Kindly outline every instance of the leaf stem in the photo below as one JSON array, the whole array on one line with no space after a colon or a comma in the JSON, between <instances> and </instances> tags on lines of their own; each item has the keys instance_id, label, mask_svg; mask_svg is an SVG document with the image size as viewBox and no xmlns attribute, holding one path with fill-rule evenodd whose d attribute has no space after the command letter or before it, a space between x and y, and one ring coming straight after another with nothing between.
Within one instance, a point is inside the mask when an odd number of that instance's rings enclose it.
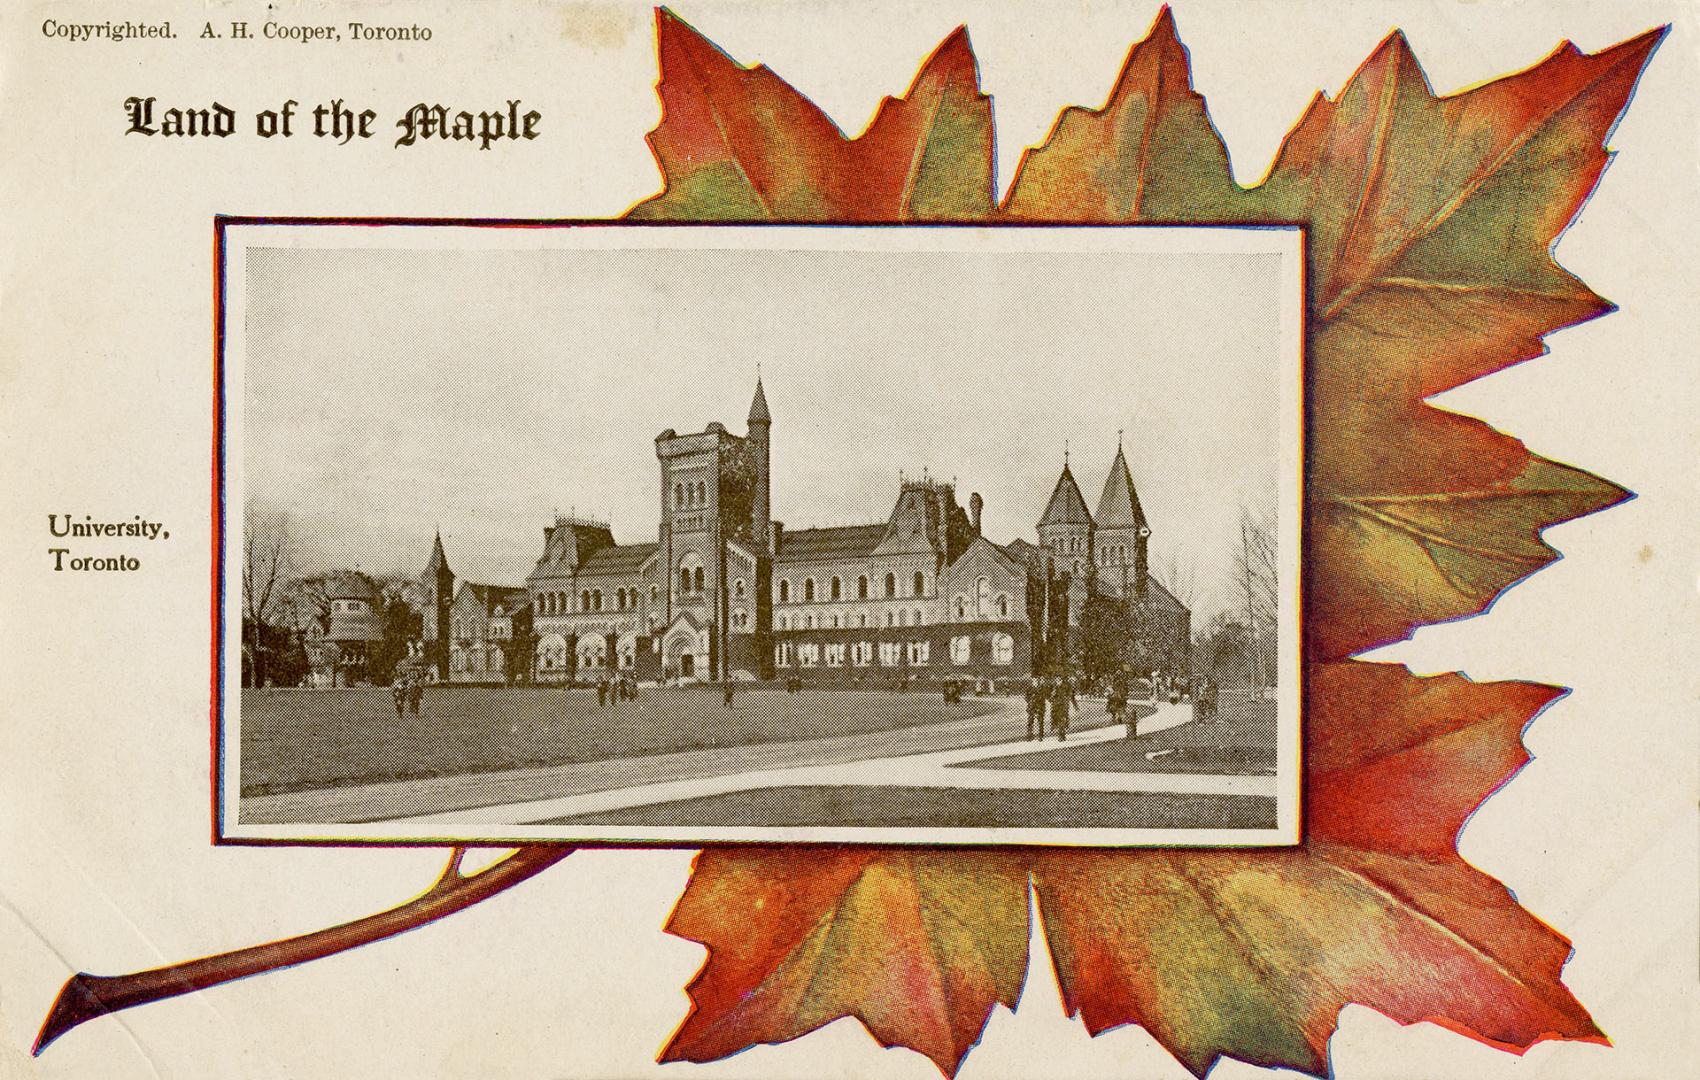
<instances>
[{"instance_id":1,"label":"leaf stem","mask_svg":"<svg viewBox=\"0 0 1700 1080\"><path fill-rule=\"evenodd\" d=\"M573 848L559 846L529 846L516 849L486 869L467 876L460 871L467 848L456 846L442 875L430 888L414 899L383 912L307 934L174 965L121 976L74 975L61 990L43 1024L32 1052L37 1055L66 1032L99 1016L321 958L412 930L481 902L532 877L572 854Z\"/></svg>"}]
</instances>

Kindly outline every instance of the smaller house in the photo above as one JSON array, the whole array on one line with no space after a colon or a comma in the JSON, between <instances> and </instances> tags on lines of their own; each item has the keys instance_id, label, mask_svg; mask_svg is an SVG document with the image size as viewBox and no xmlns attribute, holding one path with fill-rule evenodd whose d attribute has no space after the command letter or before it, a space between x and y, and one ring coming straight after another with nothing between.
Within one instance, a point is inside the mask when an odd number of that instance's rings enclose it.
<instances>
[{"instance_id":1,"label":"smaller house","mask_svg":"<svg viewBox=\"0 0 1700 1080\"><path fill-rule=\"evenodd\" d=\"M470 683L508 682L529 676L530 604L528 590L462 581L449 608L449 682ZM516 639L524 651L515 650Z\"/></svg>"},{"instance_id":2,"label":"smaller house","mask_svg":"<svg viewBox=\"0 0 1700 1080\"><path fill-rule=\"evenodd\" d=\"M356 571L337 575L327 583L326 597L330 607L328 627L322 635L309 643L309 658L312 682L324 686L351 686L369 681L369 661L384 638L381 610L382 592L369 576Z\"/></svg>"}]
</instances>

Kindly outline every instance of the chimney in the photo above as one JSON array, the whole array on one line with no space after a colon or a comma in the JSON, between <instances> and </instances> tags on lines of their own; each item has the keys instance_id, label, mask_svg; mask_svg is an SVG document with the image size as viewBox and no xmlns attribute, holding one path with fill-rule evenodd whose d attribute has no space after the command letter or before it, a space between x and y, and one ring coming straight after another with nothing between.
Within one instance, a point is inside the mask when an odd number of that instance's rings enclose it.
<instances>
[{"instance_id":1,"label":"chimney","mask_svg":"<svg viewBox=\"0 0 1700 1080\"><path fill-rule=\"evenodd\" d=\"M980 494L976 492L970 496L970 508L971 522L973 533L978 537L981 533L981 525L984 502Z\"/></svg>"}]
</instances>

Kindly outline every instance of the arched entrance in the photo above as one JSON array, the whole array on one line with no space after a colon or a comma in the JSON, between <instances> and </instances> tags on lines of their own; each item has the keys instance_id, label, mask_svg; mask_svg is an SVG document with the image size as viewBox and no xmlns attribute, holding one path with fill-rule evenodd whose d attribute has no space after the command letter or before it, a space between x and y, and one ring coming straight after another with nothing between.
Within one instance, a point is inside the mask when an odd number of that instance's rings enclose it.
<instances>
[{"instance_id":1,"label":"arched entrance","mask_svg":"<svg viewBox=\"0 0 1700 1080\"><path fill-rule=\"evenodd\" d=\"M697 653L697 635L693 630L677 630L667 638L664 650L664 669L667 674L680 679L694 679L700 677L700 673Z\"/></svg>"}]
</instances>

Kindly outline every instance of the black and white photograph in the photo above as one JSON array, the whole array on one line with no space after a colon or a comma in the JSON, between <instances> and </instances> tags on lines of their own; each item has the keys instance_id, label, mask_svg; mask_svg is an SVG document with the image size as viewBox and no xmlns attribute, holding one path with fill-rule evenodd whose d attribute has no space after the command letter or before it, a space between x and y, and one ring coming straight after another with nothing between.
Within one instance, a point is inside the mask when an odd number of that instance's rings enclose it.
<instances>
[{"instance_id":1,"label":"black and white photograph","mask_svg":"<svg viewBox=\"0 0 1700 1080\"><path fill-rule=\"evenodd\" d=\"M223 225L219 837L228 841L548 840L654 844L728 841L1233 846L1294 844L1298 837L1302 254L1295 229L789 227L240 222Z\"/></svg>"}]
</instances>

